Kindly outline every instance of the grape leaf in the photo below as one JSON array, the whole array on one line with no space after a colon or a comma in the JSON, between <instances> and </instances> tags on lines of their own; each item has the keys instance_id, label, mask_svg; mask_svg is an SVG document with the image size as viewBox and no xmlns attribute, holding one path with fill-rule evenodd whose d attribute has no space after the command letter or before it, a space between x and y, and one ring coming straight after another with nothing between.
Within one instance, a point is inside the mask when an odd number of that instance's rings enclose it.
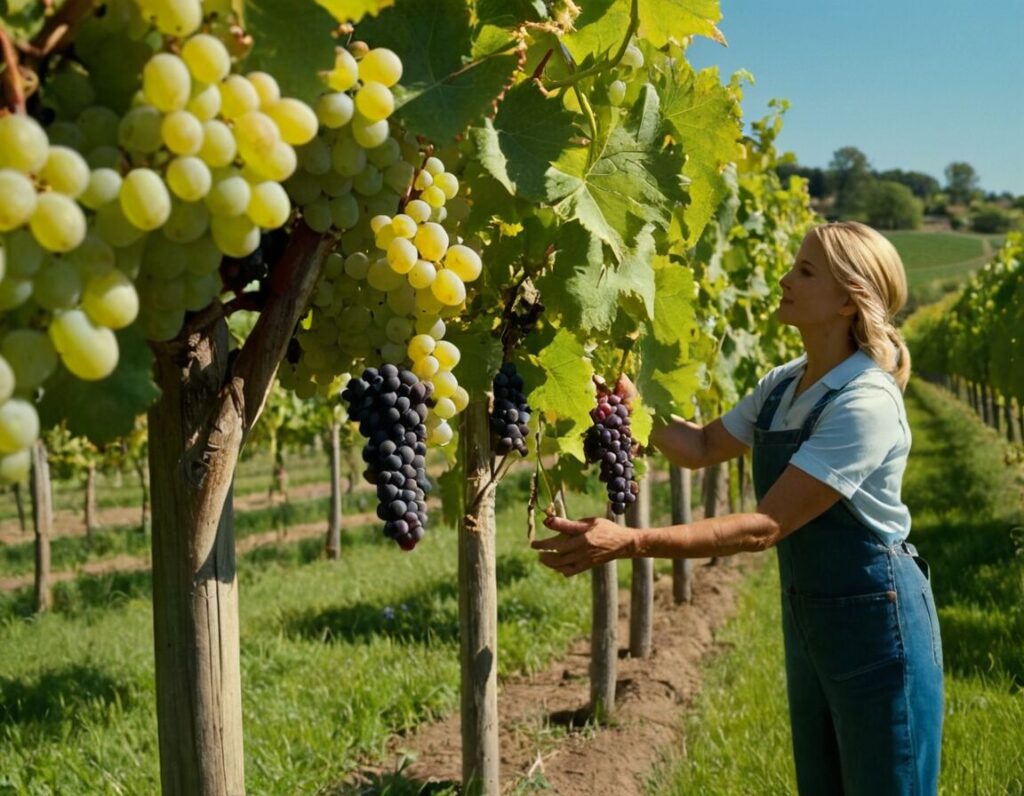
<instances>
[{"instance_id":1,"label":"grape leaf","mask_svg":"<svg viewBox=\"0 0 1024 796\"><path fill-rule=\"evenodd\" d=\"M680 343L682 352L685 356L690 338L696 326L694 307L697 296L695 283L692 272L685 266L670 262L655 272L655 308L653 320L653 331L657 340L668 345Z\"/></svg>"},{"instance_id":2,"label":"grape leaf","mask_svg":"<svg viewBox=\"0 0 1024 796\"><path fill-rule=\"evenodd\" d=\"M323 7L339 22L358 22L366 15L376 16L381 10L393 5L394 0L316 0L317 4Z\"/></svg>"},{"instance_id":3,"label":"grape leaf","mask_svg":"<svg viewBox=\"0 0 1024 796\"><path fill-rule=\"evenodd\" d=\"M246 69L267 71L279 81L283 94L301 99L311 104L325 88L318 76L319 70L330 70L333 66L336 41L331 35L337 26L335 19L322 7L312 0L244 0L244 24L254 41L253 48L246 61Z\"/></svg>"},{"instance_id":4,"label":"grape leaf","mask_svg":"<svg viewBox=\"0 0 1024 796\"><path fill-rule=\"evenodd\" d=\"M538 201L546 199L549 194L548 182L553 162L559 158L575 131L572 114L564 109L559 99L544 97L533 81L523 81L507 92L494 119L485 119L483 127L471 129L470 135L478 153L479 160L489 173L512 194Z\"/></svg>"},{"instance_id":5,"label":"grape leaf","mask_svg":"<svg viewBox=\"0 0 1024 796\"><path fill-rule=\"evenodd\" d=\"M41 421L44 427L55 426L65 419L71 434L84 437L97 444L103 444L132 431L136 417L144 412L158 399L160 392L152 378L153 357L140 331L134 325L116 333L120 352L118 365L108 378L97 382L84 382L73 376L62 365L48 383L38 407Z\"/></svg>"},{"instance_id":6,"label":"grape leaf","mask_svg":"<svg viewBox=\"0 0 1024 796\"><path fill-rule=\"evenodd\" d=\"M687 245L693 245L730 189L722 169L728 163L741 160L744 155L739 101L736 94L720 83L717 68L709 68L697 73L682 59L677 59L674 66L659 87L663 115L674 139L682 145L687 157L683 172L690 180L689 191L692 202L684 209L684 220L687 231Z\"/></svg>"},{"instance_id":7,"label":"grape leaf","mask_svg":"<svg viewBox=\"0 0 1024 796\"><path fill-rule=\"evenodd\" d=\"M513 51L501 52L476 59L472 58L473 43L469 7L459 0L399 0L396 6L359 25L358 35L372 45L388 47L397 53L403 61L403 78L395 88L396 115L411 129L440 143L447 143L491 110L492 103L503 90L517 68L517 57Z\"/></svg>"},{"instance_id":8,"label":"grape leaf","mask_svg":"<svg viewBox=\"0 0 1024 796\"><path fill-rule=\"evenodd\" d=\"M449 327L446 332L445 339L454 344L461 353L460 361L453 371L460 385L464 387L473 399L477 399L491 389L491 382L502 363L502 350L500 342L480 323L467 328Z\"/></svg>"},{"instance_id":9,"label":"grape leaf","mask_svg":"<svg viewBox=\"0 0 1024 796\"><path fill-rule=\"evenodd\" d=\"M565 220L577 219L596 237L610 247L617 260L621 261L635 242L641 230L652 224L659 229L668 229L674 210L688 200L680 176L684 160L678 147L663 147L663 128L657 93L648 83L624 120L613 128L604 141L594 143L601 148L591 164L587 162L588 148L576 148L565 151L554 166L565 175L557 184L549 183L549 196L557 213Z\"/></svg>"},{"instance_id":10,"label":"grape leaf","mask_svg":"<svg viewBox=\"0 0 1024 796\"><path fill-rule=\"evenodd\" d=\"M523 22L538 22L549 18L548 11L544 0L477 0L475 11L480 24L496 25L508 28L516 26Z\"/></svg>"},{"instance_id":11,"label":"grape leaf","mask_svg":"<svg viewBox=\"0 0 1024 796\"><path fill-rule=\"evenodd\" d=\"M539 351L535 361L543 373L543 380L529 393L528 400L530 406L544 413L547 421L555 427L555 431L560 440L562 450L582 459L582 433L590 423L589 413L594 404L593 367L586 357L581 341L568 329L562 328L557 333L551 343Z\"/></svg>"},{"instance_id":12,"label":"grape leaf","mask_svg":"<svg viewBox=\"0 0 1024 796\"><path fill-rule=\"evenodd\" d=\"M653 420L654 410L643 402L642 398L638 395L630 401L630 409L631 413L630 422L632 437L642 445L647 446L653 426Z\"/></svg>"}]
</instances>

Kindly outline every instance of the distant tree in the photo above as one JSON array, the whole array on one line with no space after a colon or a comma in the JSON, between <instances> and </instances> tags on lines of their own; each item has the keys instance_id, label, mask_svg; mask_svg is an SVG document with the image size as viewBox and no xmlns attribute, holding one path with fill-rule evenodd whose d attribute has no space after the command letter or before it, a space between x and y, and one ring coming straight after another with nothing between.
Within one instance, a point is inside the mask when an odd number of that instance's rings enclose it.
<instances>
[{"instance_id":1,"label":"distant tree","mask_svg":"<svg viewBox=\"0 0 1024 796\"><path fill-rule=\"evenodd\" d=\"M975 232L989 234L1006 232L1011 228L1013 219L1010 214L997 205L987 204L982 206L971 216L971 229Z\"/></svg>"},{"instance_id":2,"label":"distant tree","mask_svg":"<svg viewBox=\"0 0 1024 796\"><path fill-rule=\"evenodd\" d=\"M906 185L892 181L878 181L872 184L868 192L865 209L868 223L872 226L881 229L913 229L920 226L923 213L923 204Z\"/></svg>"},{"instance_id":3,"label":"distant tree","mask_svg":"<svg viewBox=\"0 0 1024 796\"><path fill-rule=\"evenodd\" d=\"M801 166L794 163L781 163L776 170L783 181L787 181L790 176L798 176L808 180L808 193L813 198L821 199L827 195L828 189L825 172L822 168Z\"/></svg>"},{"instance_id":4,"label":"distant tree","mask_svg":"<svg viewBox=\"0 0 1024 796\"><path fill-rule=\"evenodd\" d=\"M950 201L959 204L965 204L969 202L973 195L978 189L979 179L973 167L965 162L952 162L945 168L945 175L947 183L946 190L950 197Z\"/></svg>"},{"instance_id":5,"label":"distant tree","mask_svg":"<svg viewBox=\"0 0 1024 796\"><path fill-rule=\"evenodd\" d=\"M863 215L864 207L870 186L873 181L870 165L865 154L855 147L847 146L835 151L828 167L828 180L830 192L835 196L834 208L837 215L847 217Z\"/></svg>"},{"instance_id":6,"label":"distant tree","mask_svg":"<svg viewBox=\"0 0 1024 796\"><path fill-rule=\"evenodd\" d=\"M914 171L907 171L900 169L892 169L874 174L877 179L899 183L906 186L917 197L927 202L929 198L940 191L941 187L937 179L928 174Z\"/></svg>"},{"instance_id":7,"label":"distant tree","mask_svg":"<svg viewBox=\"0 0 1024 796\"><path fill-rule=\"evenodd\" d=\"M1021 195L1012 200L1011 206L1016 209L1024 210L1024 194Z\"/></svg>"}]
</instances>

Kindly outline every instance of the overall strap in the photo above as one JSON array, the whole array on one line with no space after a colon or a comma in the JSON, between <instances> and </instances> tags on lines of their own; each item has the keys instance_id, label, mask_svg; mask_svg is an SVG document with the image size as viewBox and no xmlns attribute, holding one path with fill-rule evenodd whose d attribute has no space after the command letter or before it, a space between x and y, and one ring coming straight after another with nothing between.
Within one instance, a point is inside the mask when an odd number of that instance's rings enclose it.
<instances>
[{"instance_id":1,"label":"overall strap","mask_svg":"<svg viewBox=\"0 0 1024 796\"><path fill-rule=\"evenodd\" d=\"M820 416L824 410L833 399L837 395L844 389L841 387L828 390L819 400L805 418L801 431L800 440L801 443L807 440L810 436Z\"/></svg>"},{"instance_id":2,"label":"overall strap","mask_svg":"<svg viewBox=\"0 0 1024 796\"><path fill-rule=\"evenodd\" d=\"M765 431L769 430L774 416L788 385L797 377L792 376L783 380L774 388L765 401L761 408L755 424L755 428Z\"/></svg>"}]
</instances>

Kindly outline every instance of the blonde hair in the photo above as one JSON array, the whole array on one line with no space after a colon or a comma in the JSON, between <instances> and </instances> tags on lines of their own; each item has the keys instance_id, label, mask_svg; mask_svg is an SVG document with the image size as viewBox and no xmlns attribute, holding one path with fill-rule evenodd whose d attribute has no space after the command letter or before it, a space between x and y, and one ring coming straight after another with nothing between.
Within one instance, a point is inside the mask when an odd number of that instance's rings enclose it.
<instances>
[{"instance_id":1,"label":"blonde hair","mask_svg":"<svg viewBox=\"0 0 1024 796\"><path fill-rule=\"evenodd\" d=\"M910 375L911 359L904 339L893 323L895 316L907 302L907 285L905 271L899 254L889 240L872 228L859 222L848 221L830 223L814 228L812 232L823 246L832 275L849 293L858 310L851 331L854 343L881 367L893 376L900 389L904 391Z\"/></svg>"}]
</instances>

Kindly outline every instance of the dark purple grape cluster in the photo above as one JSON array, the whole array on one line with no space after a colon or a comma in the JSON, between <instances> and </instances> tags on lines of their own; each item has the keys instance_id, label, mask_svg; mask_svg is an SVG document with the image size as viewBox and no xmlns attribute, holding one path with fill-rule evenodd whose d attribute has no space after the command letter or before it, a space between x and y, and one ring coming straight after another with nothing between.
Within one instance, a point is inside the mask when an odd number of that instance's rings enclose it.
<instances>
[{"instance_id":1,"label":"dark purple grape cluster","mask_svg":"<svg viewBox=\"0 0 1024 796\"><path fill-rule=\"evenodd\" d=\"M414 373L387 363L380 368L367 368L360 377L351 379L341 396L348 403L350 417L359 423L359 431L367 439L362 455L367 467L363 474L368 482L376 485L378 500L377 516L384 521L384 534L393 539L405 550L411 550L423 536L427 521L425 497L432 487L425 470L427 401L432 391L432 384L420 381Z\"/></svg>"},{"instance_id":2,"label":"dark purple grape cluster","mask_svg":"<svg viewBox=\"0 0 1024 796\"><path fill-rule=\"evenodd\" d=\"M495 452L503 457L515 450L525 457L528 453L526 440L529 430L530 409L523 391L523 381L513 362L504 362L493 381L494 404L490 420L491 431L496 439Z\"/></svg>"},{"instance_id":3,"label":"dark purple grape cluster","mask_svg":"<svg viewBox=\"0 0 1024 796\"><path fill-rule=\"evenodd\" d=\"M631 434L629 405L616 394L599 394L597 406L590 413L593 423L584 436L584 451L587 462L600 462L600 480L605 483L612 512L617 515L624 513L626 507L637 500L638 485L634 478L634 468L632 462L634 444Z\"/></svg>"}]
</instances>

